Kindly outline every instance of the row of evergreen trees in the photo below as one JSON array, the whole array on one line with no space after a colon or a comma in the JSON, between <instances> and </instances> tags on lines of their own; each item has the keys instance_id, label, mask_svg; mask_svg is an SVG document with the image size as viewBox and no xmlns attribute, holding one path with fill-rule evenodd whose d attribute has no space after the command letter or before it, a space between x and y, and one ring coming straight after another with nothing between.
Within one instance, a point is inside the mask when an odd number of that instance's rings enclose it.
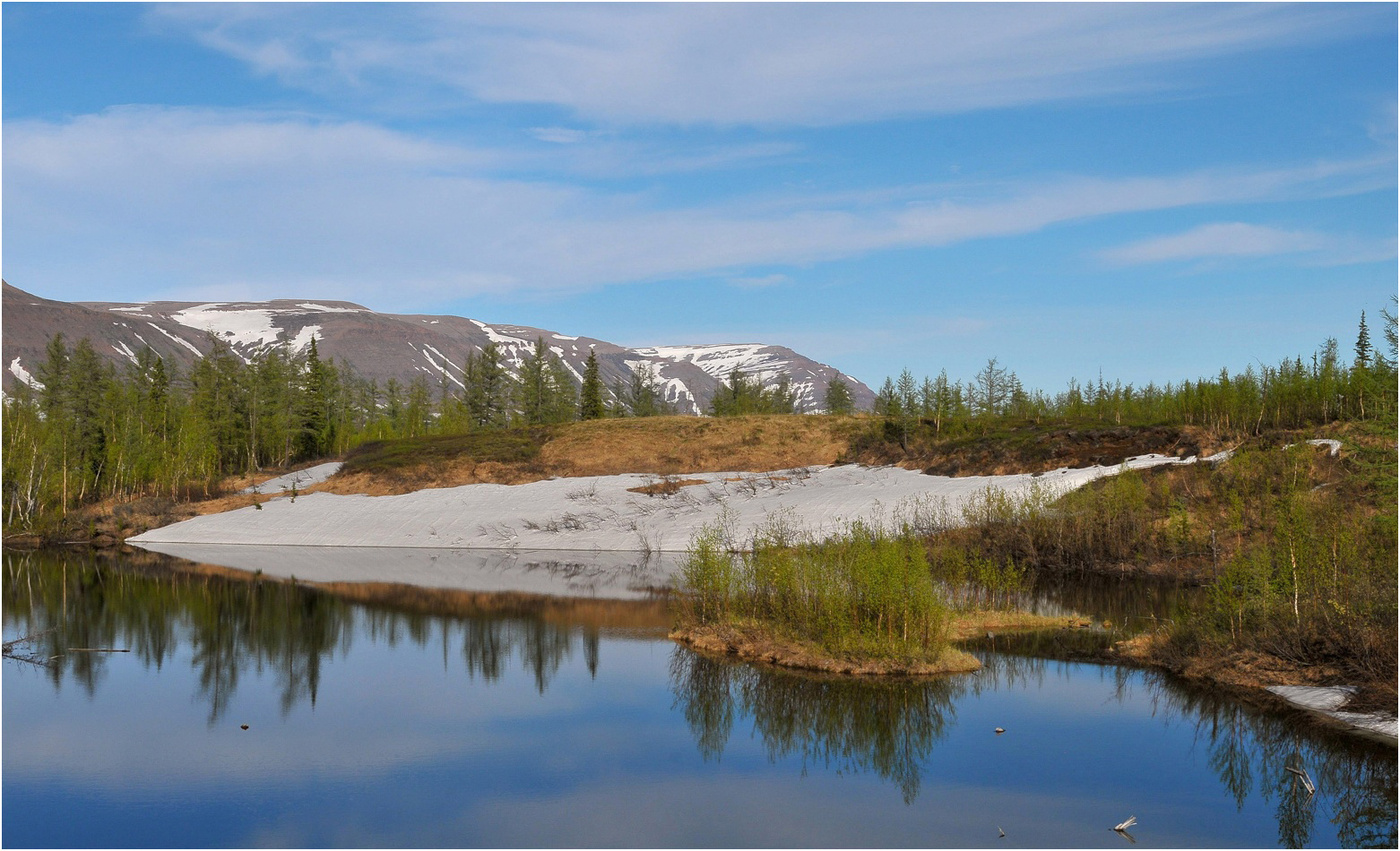
<instances>
[{"instance_id":1,"label":"row of evergreen trees","mask_svg":"<svg viewBox=\"0 0 1400 851\"><path fill-rule=\"evenodd\" d=\"M1027 391L1017 377L993 357L970 381L949 381L946 371L918 382L907 368L897 379L887 378L877 395L873 411L892 425L904 440L917 428L939 434L1002 420L1023 421L1059 420L1094 425L1136 425L1165 424L1198 425L1219 430L1257 432L1266 428L1298 428L1339 420L1395 419L1397 401L1396 316L1382 310L1388 354L1373 347L1363 312L1351 363L1345 363L1335 339L1329 338L1308 362L1300 357L1284 360L1276 367L1262 365L1232 374L1224 368L1216 377L1139 386L1102 380L1084 385L1071 379L1065 391L1052 395L1039 390Z\"/></svg>"}]
</instances>

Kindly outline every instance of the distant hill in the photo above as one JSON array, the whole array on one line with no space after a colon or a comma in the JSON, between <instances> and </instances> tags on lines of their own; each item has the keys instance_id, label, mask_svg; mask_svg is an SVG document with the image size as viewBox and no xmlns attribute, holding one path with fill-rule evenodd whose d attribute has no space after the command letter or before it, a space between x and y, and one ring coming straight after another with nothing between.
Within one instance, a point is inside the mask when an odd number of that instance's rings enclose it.
<instances>
[{"instance_id":1,"label":"distant hill","mask_svg":"<svg viewBox=\"0 0 1400 851\"><path fill-rule=\"evenodd\" d=\"M379 313L349 302L284 299L261 302L216 302L68 303L41 298L3 283L3 386L8 390L17 380L30 382L50 337L60 331L71 345L86 336L100 355L120 365L133 362L139 349L147 346L184 372L220 338L245 358L285 341L295 350L303 350L314 336L322 359L344 360L360 375L383 384L391 377L405 384L422 375L435 387L444 379L459 389L465 357L494 340L512 373L540 336L580 381L590 347L596 352L604 382L629 381L633 371L651 364L662 386L665 399L681 413L704 412L718 384L735 368L771 387L786 372L803 411L817 411L828 381L839 374L850 387L856 408L870 408L875 395L864 383L784 347L752 343L628 348L595 338L570 336L527 326L492 324L456 316L402 315Z\"/></svg>"}]
</instances>

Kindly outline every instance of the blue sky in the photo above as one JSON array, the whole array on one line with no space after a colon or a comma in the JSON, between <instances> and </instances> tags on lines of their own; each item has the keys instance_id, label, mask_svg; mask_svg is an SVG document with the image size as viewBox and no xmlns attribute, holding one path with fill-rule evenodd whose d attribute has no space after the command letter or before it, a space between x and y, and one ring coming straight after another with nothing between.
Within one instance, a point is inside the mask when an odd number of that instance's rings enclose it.
<instances>
[{"instance_id":1,"label":"blue sky","mask_svg":"<svg viewBox=\"0 0 1400 851\"><path fill-rule=\"evenodd\" d=\"M1361 309L1374 319L1397 289L1397 7L1393 4L717 4L327 4L3 4L3 274L12 285L64 300L343 298L388 312L451 313L640 345L759 341L787 345L873 384L902 369L966 379L994 356L1029 385L1057 392L1070 377L1164 382L1312 352L1328 335L1350 348Z\"/></svg>"}]
</instances>

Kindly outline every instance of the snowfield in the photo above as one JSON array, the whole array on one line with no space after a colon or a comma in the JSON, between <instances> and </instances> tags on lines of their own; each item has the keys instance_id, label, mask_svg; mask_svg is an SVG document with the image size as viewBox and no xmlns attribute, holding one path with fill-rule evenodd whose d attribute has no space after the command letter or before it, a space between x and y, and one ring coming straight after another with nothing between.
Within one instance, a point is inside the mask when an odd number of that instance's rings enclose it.
<instances>
[{"instance_id":1,"label":"snowfield","mask_svg":"<svg viewBox=\"0 0 1400 851\"><path fill-rule=\"evenodd\" d=\"M664 482L659 476L637 474L553 479L520 485L477 484L380 497L320 493L274 498L258 506L194 518L128 539L134 545L192 559L318 581L382 581L501 591L492 584L479 588L480 577L456 580L446 562L592 565L603 571L622 571L622 589L638 585L639 578L625 576L640 564L652 572L641 585L660 583L701 527L722 523L739 542L772 521L817 535L833 534L855 519L890 525L934 517L958 517L963 506L989 488L1016 496L1040 487L1056 495L1123 469L1195 462L1155 454L1131 459L1122 466L1062 469L1040 475L947 478L891 467L832 466L761 473L705 473L672 477L676 481L699 480L668 495L631 491ZM318 553L308 548L376 548L367 555ZM384 548L439 551L434 558L387 553ZM258 549L299 547L301 554L272 557ZM480 574L480 564L457 571ZM441 565L435 563L445 553L454 555Z\"/></svg>"}]
</instances>

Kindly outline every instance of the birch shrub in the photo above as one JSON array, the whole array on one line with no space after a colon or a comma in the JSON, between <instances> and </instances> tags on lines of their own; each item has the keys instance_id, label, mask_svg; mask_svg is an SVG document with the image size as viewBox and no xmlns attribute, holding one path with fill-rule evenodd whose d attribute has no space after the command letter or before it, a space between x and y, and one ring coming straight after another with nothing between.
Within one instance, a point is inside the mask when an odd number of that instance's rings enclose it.
<instances>
[{"instance_id":1,"label":"birch shrub","mask_svg":"<svg viewBox=\"0 0 1400 851\"><path fill-rule=\"evenodd\" d=\"M725 531L718 526L704 528L693 540L680 575L681 621L688 625L758 624L783 637L814 642L829 652L879 658L906 659L933 658L947 643L947 605L936 589L921 540L891 533L879 526L856 521L836 535L818 541L779 523L756 530L747 551L737 553L724 547Z\"/></svg>"}]
</instances>

